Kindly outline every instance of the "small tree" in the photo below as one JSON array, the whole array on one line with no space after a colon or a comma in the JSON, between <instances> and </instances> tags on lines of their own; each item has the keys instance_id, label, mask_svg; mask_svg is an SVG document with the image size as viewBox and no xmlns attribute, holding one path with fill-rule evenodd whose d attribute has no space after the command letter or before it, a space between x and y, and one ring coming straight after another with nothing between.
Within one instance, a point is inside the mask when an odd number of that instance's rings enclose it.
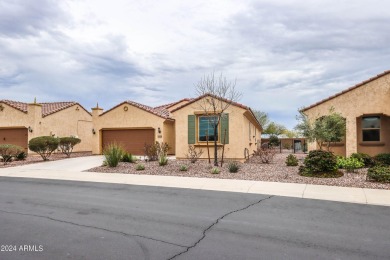
<instances>
[{"instance_id":1,"label":"small tree","mask_svg":"<svg viewBox=\"0 0 390 260\"><path fill-rule=\"evenodd\" d=\"M272 122L267 125L267 126L264 130L264 134L268 134L272 136L272 135L277 136L281 135L282 134L287 130L286 127L280 124L274 123L276 122Z\"/></svg>"},{"instance_id":2,"label":"small tree","mask_svg":"<svg viewBox=\"0 0 390 260\"><path fill-rule=\"evenodd\" d=\"M214 157L214 166L218 166L218 160L217 141L218 127L222 119L225 115L225 111L229 108L231 104L239 100L242 94L235 90L236 81L229 81L225 78L221 72L220 77L216 78L213 72L211 75L205 76L200 80L196 86L196 91L198 96L204 96L199 103L201 108L206 116L210 116L209 124L213 127ZM206 140L208 143L210 135L208 135Z\"/></svg>"},{"instance_id":3,"label":"small tree","mask_svg":"<svg viewBox=\"0 0 390 260\"><path fill-rule=\"evenodd\" d=\"M70 157L71 154L75 145L79 144L81 141L81 139L74 137L61 137L59 141L59 146L62 152L63 153L68 157Z\"/></svg>"},{"instance_id":4,"label":"small tree","mask_svg":"<svg viewBox=\"0 0 390 260\"><path fill-rule=\"evenodd\" d=\"M329 110L329 114L318 118L313 122L308 119L307 115L300 111L300 115L297 119L301 121L296 127L297 132L298 131L311 142L316 141L321 151L325 144L329 152L331 143L339 142L345 137L346 127L346 123L345 118L342 117L341 114L335 112L333 107Z\"/></svg>"},{"instance_id":5,"label":"small tree","mask_svg":"<svg viewBox=\"0 0 390 260\"><path fill-rule=\"evenodd\" d=\"M5 165L11 161L13 157L15 157L22 152L23 152L24 149L22 147L10 144L1 144L0 147L0 155L2 158L3 164Z\"/></svg>"},{"instance_id":6,"label":"small tree","mask_svg":"<svg viewBox=\"0 0 390 260\"><path fill-rule=\"evenodd\" d=\"M58 148L59 142L59 138L57 138L50 136L42 136L31 139L29 143L29 149L34 152L38 153L42 158L44 161L48 160L48 159L54 151Z\"/></svg>"},{"instance_id":7,"label":"small tree","mask_svg":"<svg viewBox=\"0 0 390 260\"><path fill-rule=\"evenodd\" d=\"M259 110L253 110L253 112L256 118L259 122L264 130L265 128L266 130L266 128L269 123L269 118L267 113Z\"/></svg>"}]
</instances>

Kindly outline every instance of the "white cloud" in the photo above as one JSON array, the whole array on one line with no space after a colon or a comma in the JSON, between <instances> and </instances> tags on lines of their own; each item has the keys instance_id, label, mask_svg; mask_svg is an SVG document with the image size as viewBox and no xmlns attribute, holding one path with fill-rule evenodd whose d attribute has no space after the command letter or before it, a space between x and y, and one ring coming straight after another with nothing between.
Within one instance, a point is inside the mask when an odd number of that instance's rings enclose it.
<instances>
[{"instance_id":1,"label":"white cloud","mask_svg":"<svg viewBox=\"0 0 390 260\"><path fill-rule=\"evenodd\" d=\"M298 108L315 102L388 69L390 54L388 26L390 19L390 4L382 1L340 1L336 4L329 0L306 2L294 0L260 1L153 1L103 0L65 1L43 0L39 6L32 2L0 0L0 98L30 101L36 96L42 101L59 100L77 100L89 108L98 103L107 109L126 99L131 99L150 105L157 105L194 95L194 85L205 73L222 72L230 79L237 79L237 88L244 93L241 102L269 113L272 119L291 127L295 124L295 115Z\"/></svg>"}]
</instances>

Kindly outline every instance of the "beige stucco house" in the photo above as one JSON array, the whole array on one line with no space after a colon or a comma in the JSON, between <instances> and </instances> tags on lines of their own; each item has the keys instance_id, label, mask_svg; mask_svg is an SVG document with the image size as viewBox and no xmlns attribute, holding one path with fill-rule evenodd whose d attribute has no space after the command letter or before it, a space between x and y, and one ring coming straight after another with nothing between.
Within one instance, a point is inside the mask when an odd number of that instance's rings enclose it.
<instances>
[{"instance_id":1,"label":"beige stucco house","mask_svg":"<svg viewBox=\"0 0 390 260\"><path fill-rule=\"evenodd\" d=\"M341 113L346 120L346 136L345 140L332 146L331 149L337 154L347 156L357 152L366 153L373 156L379 153L390 153L390 107L389 103L390 99L390 71L385 72L358 84L352 87L305 108L302 111L308 116L311 121L329 113L329 108L334 108L335 112ZM311 150L318 148L314 142L308 144L308 149Z\"/></svg>"},{"instance_id":2,"label":"beige stucco house","mask_svg":"<svg viewBox=\"0 0 390 260\"><path fill-rule=\"evenodd\" d=\"M171 147L168 154L173 154L179 159L185 159L188 152L188 146L193 145L199 149L204 149L203 158L207 158L205 132L211 129L209 123L210 111L205 112L200 105L210 95L204 95L194 99L184 99L154 108L131 101L125 101L105 112L98 106L92 109L94 134L92 152L99 155L109 143L117 143L122 145L130 152L137 155L144 155L143 149L146 142L150 144L156 141L165 142ZM239 160L245 159L245 154L252 153L260 143L262 128L249 107L233 102L230 107L225 111L225 115L218 129L218 133L216 137L218 141L218 147L222 147L222 144L225 140L225 158ZM209 144L211 154L214 153L211 140ZM209 135L209 140L215 137ZM229 102L227 99L221 102Z\"/></svg>"},{"instance_id":3,"label":"beige stucco house","mask_svg":"<svg viewBox=\"0 0 390 260\"><path fill-rule=\"evenodd\" d=\"M48 135L61 137L68 136L76 136L83 141L75 147L74 151L91 151L92 142L92 115L78 103L72 102L30 103L31 104L8 100L0 100L0 144L13 144L18 145L24 148L28 151L28 141L35 137Z\"/></svg>"}]
</instances>

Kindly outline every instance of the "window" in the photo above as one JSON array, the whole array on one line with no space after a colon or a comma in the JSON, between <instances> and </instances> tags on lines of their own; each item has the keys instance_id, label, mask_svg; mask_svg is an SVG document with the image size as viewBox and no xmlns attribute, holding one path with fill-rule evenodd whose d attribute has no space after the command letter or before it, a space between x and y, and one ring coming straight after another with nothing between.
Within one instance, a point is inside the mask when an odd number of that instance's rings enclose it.
<instances>
[{"instance_id":1,"label":"window","mask_svg":"<svg viewBox=\"0 0 390 260\"><path fill-rule=\"evenodd\" d=\"M212 141L217 140L218 142L219 129L217 129L217 133L215 137L214 134L214 126L217 122L219 117L215 116L201 116L199 117L198 130L198 138L199 142L203 142L207 141L207 135L208 137L208 141Z\"/></svg>"},{"instance_id":2,"label":"window","mask_svg":"<svg viewBox=\"0 0 390 260\"><path fill-rule=\"evenodd\" d=\"M380 141L380 117L378 116L372 116L368 117L363 117L362 120L362 129L363 141Z\"/></svg>"}]
</instances>

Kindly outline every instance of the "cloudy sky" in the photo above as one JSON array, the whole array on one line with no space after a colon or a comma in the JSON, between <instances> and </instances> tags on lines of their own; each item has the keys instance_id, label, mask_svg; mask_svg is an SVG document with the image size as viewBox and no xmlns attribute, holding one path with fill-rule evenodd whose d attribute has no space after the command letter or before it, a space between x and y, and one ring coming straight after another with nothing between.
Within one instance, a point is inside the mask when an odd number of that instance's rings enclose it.
<instances>
[{"instance_id":1,"label":"cloudy sky","mask_svg":"<svg viewBox=\"0 0 390 260\"><path fill-rule=\"evenodd\" d=\"M0 0L0 99L9 99L31 103L36 96L38 102L61 101L77 101L89 109L99 103L105 110L127 99L153 106L171 102L186 97L195 97L194 85L206 74L222 72L228 79L237 81L236 87L243 95L240 102L255 109L267 112L272 120L292 128L296 123L295 116L299 108L313 103L382 72L390 69L390 1L381 0L327 1L262 0L252 1L202 0L184 1L176 0L154 1L110 0Z\"/></svg>"}]
</instances>

